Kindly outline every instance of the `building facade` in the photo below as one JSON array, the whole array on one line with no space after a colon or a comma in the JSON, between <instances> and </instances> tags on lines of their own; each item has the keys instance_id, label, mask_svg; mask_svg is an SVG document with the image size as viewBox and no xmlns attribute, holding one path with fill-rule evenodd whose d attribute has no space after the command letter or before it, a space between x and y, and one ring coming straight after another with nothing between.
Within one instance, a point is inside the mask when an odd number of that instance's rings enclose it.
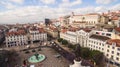
<instances>
[{"instance_id":1,"label":"building facade","mask_svg":"<svg viewBox=\"0 0 120 67\"><path fill-rule=\"evenodd\" d=\"M32 44L34 41L47 41L47 33L45 33L45 32L42 28L40 29L31 29L29 30L30 36L30 40Z\"/></svg>"},{"instance_id":2,"label":"building facade","mask_svg":"<svg viewBox=\"0 0 120 67\"><path fill-rule=\"evenodd\" d=\"M103 52L103 53L107 59L110 59L108 60L118 65L120 65L120 39L117 37L116 39L116 35L119 35L114 33L115 32L100 31L92 30L92 31L88 29L81 29L81 30L74 32L74 36L70 34L71 33L66 30L67 31L62 31L65 33L60 32L62 33L60 33L61 37L62 38L69 41L71 43L76 42L74 43L79 43L80 45L80 46L89 48L91 50L97 50L101 52Z\"/></svg>"},{"instance_id":3,"label":"building facade","mask_svg":"<svg viewBox=\"0 0 120 67\"><path fill-rule=\"evenodd\" d=\"M110 60L108 61L112 61L114 65L115 64L116 64L120 66L120 39L109 39L106 44L104 48L105 48L104 53L104 55Z\"/></svg>"},{"instance_id":4,"label":"building facade","mask_svg":"<svg viewBox=\"0 0 120 67\"><path fill-rule=\"evenodd\" d=\"M81 28L89 27L93 27L100 22L100 15L96 13L92 13L84 15L74 15L74 13L72 13L71 17L69 19L69 24L70 22L72 26L83 27Z\"/></svg>"},{"instance_id":5,"label":"building facade","mask_svg":"<svg viewBox=\"0 0 120 67\"><path fill-rule=\"evenodd\" d=\"M26 34L24 30L20 30L18 31L14 32L16 31L12 32L8 32L6 35L5 39L6 45L7 47L16 46L24 45L28 44L27 39L27 38Z\"/></svg>"}]
</instances>

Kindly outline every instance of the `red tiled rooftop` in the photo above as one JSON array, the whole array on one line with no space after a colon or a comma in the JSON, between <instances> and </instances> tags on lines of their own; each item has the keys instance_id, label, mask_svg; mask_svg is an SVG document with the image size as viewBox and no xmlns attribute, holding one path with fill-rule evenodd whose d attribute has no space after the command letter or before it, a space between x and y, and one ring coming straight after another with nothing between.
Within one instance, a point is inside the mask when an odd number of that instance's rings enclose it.
<instances>
[{"instance_id":1,"label":"red tiled rooftop","mask_svg":"<svg viewBox=\"0 0 120 67\"><path fill-rule=\"evenodd\" d=\"M73 16L84 16L82 15L78 15L80 14L76 15Z\"/></svg>"},{"instance_id":2,"label":"red tiled rooftop","mask_svg":"<svg viewBox=\"0 0 120 67\"><path fill-rule=\"evenodd\" d=\"M115 30L119 32L120 32L120 27L116 27Z\"/></svg>"},{"instance_id":3,"label":"red tiled rooftop","mask_svg":"<svg viewBox=\"0 0 120 67\"><path fill-rule=\"evenodd\" d=\"M85 14L88 15L100 15L97 13L88 13L90 14Z\"/></svg>"},{"instance_id":4,"label":"red tiled rooftop","mask_svg":"<svg viewBox=\"0 0 120 67\"><path fill-rule=\"evenodd\" d=\"M86 28L82 29L86 32L91 32L91 29Z\"/></svg>"},{"instance_id":5,"label":"red tiled rooftop","mask_svg":"<svg viewBox=\"0 0 120 67\"><path fill-rule=\"evenodd\" d=\"M61 32L63 33L67 32L67 29L62 29Z\"/></svg>"},{"instance_id":6,"label":"red tiled rooftop","mask_svg":"<svg viewBox=\"0 0 120 67\"><path fill-rule=\"evenodd\" d=\"M56 27L50 26L49 29L53 31L57 31L57 28Z\"/></svg>"},{"instance_id":7,"label":"red tiled rooftop","mask_svg":"<svg viewBox=\"0 0 120 67\"><path fill-rule=\"evenodd\" d=\"M39 32L42 33L46 32L45 31L43 28L39 28Z\"/></svg>"},{"instance_id":8,"label":"red tiled rooftop","mask_svg":"<svg viewBox=\"0 0 120 67\"><path fill-rule=\"evenodd\" d=\"M110 39L106 42L110 45L112 45L112 43L116 43L116 46L120 47L120 39Z\"/></svg>"},{"instance_id":9,"label":"red tiled rooftop","mask_svg":"<svg viewBox=\"0 0 120 67\"><path fill-rule=\"evenodd\" d=\"M112 20L116 20L120 19L116 16L112 17Z\"/></svg>"},{"instance_id":10,"label":"red tiled rooftop","mask_svg":"<svg viewBox=\"0 0 120 67\"><path fill-rule=\"evenodd\" d=\"M79 30L79 28L71 27L67 30L71 31L75 32L75 31Z\"/></svg>"},{"instance_id":11,"label":"red tiled rooftop","mask_svg":"<svg viewBox=\"0 0 120 67\"><path fill-rule=\"evenodd\" d=\"M24 30L19 30L15 32L11 31L13 32L9 32L8 31L7 36L14 35L25 35L26 34Z\"/></svg>"}]
</instances>

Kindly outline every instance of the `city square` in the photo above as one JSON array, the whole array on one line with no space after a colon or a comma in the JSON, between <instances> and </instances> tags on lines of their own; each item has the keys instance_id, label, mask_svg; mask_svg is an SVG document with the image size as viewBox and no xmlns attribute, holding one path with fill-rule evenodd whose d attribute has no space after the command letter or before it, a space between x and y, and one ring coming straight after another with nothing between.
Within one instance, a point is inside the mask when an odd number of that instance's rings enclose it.
<instances>
[{"instance_id":1,"label":"city square","mask_svg":"<svg viewBox=\"0 0 120 67\"><path fill-rule=\"evenodd\" d=\"M13 47L11 47L13 48L9 50L14 50L12 49L17 50L17 52L19 55L21 59L17 58L16 59L16 67L18 66L22 66L23 65L23 61L27 59L31 56L37 53L40 54L42 54L46 56L45 60L44 60L41 62L35 63L31 63L27 61L29 60L26 61L27 65L31 66L29 65L35 65L35 67L49 67L47 66L52 67L69 67L70 62L63 57L61 55L58 59L55 55L56 55L59 53L57 52L53 49L49 47L45 47L41 48L40 52L38 49L40 48L38 48L26 50L30 52L28 53L24 53L27 51L20 51L21 49L19 48L22 48L22 49L26 47L24 46L20 46L20 47L16 49L13 49L17 46ZM32 52L32 50L35 50L35 52Z\"/></svg>"},{"instance_id":2,"label":"city square","mask_svg":"<svg viewBox=\"0 0 120 67\"><path fill-rule=\"evenodd\" d=\"M120 67L120 0L0 0L0 67Z\"/></svg>"}]
</instances>

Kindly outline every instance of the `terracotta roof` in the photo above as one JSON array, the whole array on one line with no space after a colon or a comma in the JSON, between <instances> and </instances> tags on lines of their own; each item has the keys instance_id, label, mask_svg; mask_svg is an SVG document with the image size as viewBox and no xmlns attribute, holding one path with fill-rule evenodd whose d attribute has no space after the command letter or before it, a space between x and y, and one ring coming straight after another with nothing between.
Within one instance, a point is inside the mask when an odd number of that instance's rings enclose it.
<instances>
[{"instance_id":1,"label":"terracotta roof","mask_svg":"<svg viewBox=\"0 0 120 67\"><path fill-rule=\"evenodd\" d=\"M82 29L86 32L91 32L91 29L86 28Z\"/></svg>"},{"instance_id":2,"label":"terracotta roof","mask_svg":"<svg viewBox=\"0 0 120 67\"><path fill-rule=\"evenodd\" d=\"M53 31L58 31L56 27L50 26L49 29L51 29Z\"/></svg>"},{"instance_id":3,"label":"terracotta roof","mask_svg":"<svg viewBox=\"0 0 120 67\"><path fill-rule=\"evenodd\" d=\"M26 34L24 30L19 30L15 32L11 31L13 32L9 32L8 31L7 36L14 35L25 35Z\"/></svg>"},{"instance_id":4,"label":"terracotta roof","mask_svg":"<svg viewBox=\"0 0 120 67\"><path fill-rule=\"evenodd\" d=\"M62 29L61 31L62 33L66 33L67 31L67 29Z\"/></svg>"},{"instance_id":5,"label":"terracotta roof","mask_svg":"<svg viewBox=\"0 0 120 67\"><path fill-rule=\"evenodd\" d=\"M120 27L116 27L115 30L119 32L120 32Z\"/></svg>"},{"instance_id":6,"label":"terracotta roof","mask_svg":"<svg viewBox=\"0 0 120 67\"><path fill-rule=\"evenodd\" d=\"M85 14L88 15L100 15L97 13L88 13L90 14Z\"/></svg>"},{"instance_id":7,"label":"terracotta roof","mask_svg":"<svg viewBox=\"0 0 120 67\"><path fill-rule=\"evenodd\" d=\"M116 43L116 46L120 47L120 39L110 39L106 42L110 45L112 45L112 43Z\"/></svg>"},{"instance_id":8,"label":"terracotta roof","mask_svg":"<svg viewBox=\"0 0 120 67\"><path fill-rule=\"evenodd\" d=\"M82 15L72 15L75 16L84 16Z\"/></svg>"},{"instance_id":9,"label":"terracotta roof","mask_svg":"<svg viewBox=\"0 0 120 67\"><path fill-rule=\"evenodd\" d=\"M45 31L43 28L39 28L39 32L42 33L46 32Z\"/></svg>"},{"instance_id":10,"label":"terracotta roof","mask_svg":"<svg viewBox=\"0 0 120 67\"><path fill-rule=\"evenodd\" d=\"M100 40L105 41L111 38L108 37L99 35L97 35L94 34L89 37L91 38Z\"/></svg>"},{"instance_id":11,"label":"terracotta roof","mask_svg":"<svg viewBox=\"0 0 120 67\"><path fill-rule=\"evenodd\" d=\"M71 27L67 30L71 31L75 32L75 31L79 30L79 28Z\"/></svg>"},{"instance_id":12,"label":"terracotta roof","mask_svg":"<svg viewBox=\"0 0 120 67\"><path fill-rule=\"evenodd\" d=\"M116 16L112 17L112 20L116 20L120 19Z\"/></svg>"}]
</instances>

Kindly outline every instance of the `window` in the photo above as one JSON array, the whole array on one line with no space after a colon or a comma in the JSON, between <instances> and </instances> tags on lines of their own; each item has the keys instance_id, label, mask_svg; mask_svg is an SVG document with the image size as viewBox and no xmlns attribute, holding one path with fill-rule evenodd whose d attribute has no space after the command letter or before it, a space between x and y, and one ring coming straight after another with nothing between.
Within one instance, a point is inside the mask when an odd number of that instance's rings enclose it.
<instances>
[{"instance_id":1,"label":"window","mask_svg":"<svg viewBox=\"0 0 120 67\"><path fill-rule=\"evenodd\" d=\"M109 52L109 50L106 51Z\"/></svg>"},{"instance_id":2,"label":"window","mask_svg":"<svg viewBox=\"0 0 120 67\"><path fill-rule=\"evenodd\" d=\"M110 47L108 44L108 49Z\"/></svg>"},{"instance_id":3,"label":"window","mask_svg":"<svg viewBox=\"0 0 120 67\"><path fill-rule=\"evenodd\" d=\"M92 43L94 42L92 41L91 41Z\"/></svg>"},{"instance_id":4,"label":"window","mask_svg":"<svg viewBox=\"0 0 120 67\"><path fill-rule=\"evenodd\" d=\"M114 49L114 47L111 48Z\"/></svg>"},{"instance_id":5,"label":"window","mask_svg":"<svg viewBox=\"0 0 120 67\"><path fill-rule=\"evenodd\" d=\"M99 49L101 49L100 46Z\"/></svg>"},{"instance_id":6,"label":"window","mask_svg":"<svg viewBox=\"0 0 120 67\"><path fill-rule=\"evenodd\" d=\"M99 34L99 32L96 32L96 34Z\"/></svg>"},{"instance_id":7,"label":"window","mask_svg":"<svg viewBox=\"0 0 120 67\"><path fill-rule=\"evenodd\" d=\"M90 39L89 42L91 42Z\"/></svg>"},{"instance_id":8,"label":"window","mask_svg":"<svg viewBox=\"0 0 120 67\"><path fill-rule=\"evenodd\" d=\"M98 48L97 45L96 48Z\"/></svg>"},{"instance_id":9,"label":"window","mask_svg":"<svg viewBox=\"0 0 120 67\"><path fill-rule=\"evenodd\" d=\"M112 54L114 54L114 51L112 51Z\"/></svg>"},{"instance_id":10,"label":"window","mask_svg":"<svg viewBox=\"0 0 120 67\"><path fill-rule=\"evenodd\" d=\"M112 35L107 33L107 34L105 35L110 36Z\"/></svg>"},{"instance_id":11,"label":"window","mask_svg":"<svg viewBox=\"0 0 120 67\"><path fill-rule=\"evenodd\" d=\"M109 56L109 54L106 54L106 56Z\"/></svg>"},{"instance_id":12,"label":"window","mask_svg":"<svg viewBox=\"0 0 120 67\"><path fill-rule=\"evenodd\" d=\"M105 35L105 33L102 33L102 35Z\"/></svg>"},{"instance_id":13,"label":"window","mask_svg":"<svg viewBox=\"0 0 120 67\"><path fill-rule=\"evenodd\" d=\"M111 55L111 59L113 59L113 55Z\"/></svg>"},{"instance_id":14,"label":"window","mask_svg":"<svg viewBox=\"0 0 120 67\"><path fill-rule=\"evenodd\" d=\"M119 56L119 53L116 54Z\"/></svg>"},{"instance_id":15,"label":"window","mask_svg":"<svg viewBox=\"0 0 120 67\"><path fill-rule=\"evenodd\" d=\"M101 45L104 46L104 44Z\"/></svg>"},{"instance_id":16,"label":"window","mask_svg":"<svg viewBox=\"0 0 120 67\"><path fill-rule=\"evenodd\" d=\"M116 59L117 60L119 61L119 58L117 56Z\"/></svg>"},{"instance_id":17,"label":"window","mask_svg":"<svg viewBox=\"0 0 120 67\"><path fill-rule=\"evenodd\" d=\"M120 48L118 48L118 51L120 51Z\"/></svg>"}]
</instances>

